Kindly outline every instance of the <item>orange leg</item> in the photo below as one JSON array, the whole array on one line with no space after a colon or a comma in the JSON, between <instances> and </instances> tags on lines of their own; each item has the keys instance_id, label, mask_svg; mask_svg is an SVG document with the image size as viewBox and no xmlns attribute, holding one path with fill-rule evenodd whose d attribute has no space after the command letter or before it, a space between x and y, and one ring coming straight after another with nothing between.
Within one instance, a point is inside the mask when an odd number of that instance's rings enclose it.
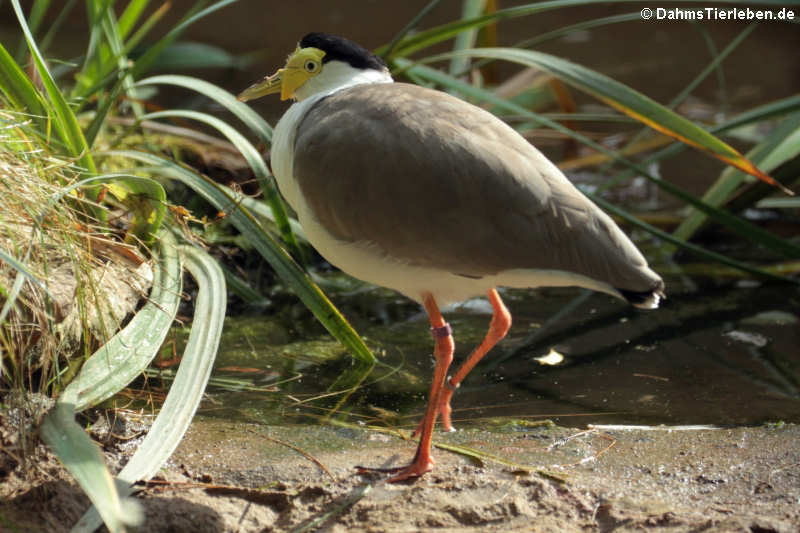
<instances>
[{"instance_id":1,"label":"orange leg","mask_svg":"<svg viewBox=\"0 0 800 533\"><path fill-rule=\"evenodd\" d=\"M415 456L411 463L405 467L383 470L397 473L387 482L395 482L421 476L432 469L434 462L431 456L431 450L433 430L438 411L439 397L443 389L449 367L452 360L455 346L449 325L445 322L433 297L429 292L423 295L423 305L429 317L431 328L435 341L434 355L436 360L433 378L431 385L428 404L425 416L420 425L421 436ZM359 467L360 471L380 470Z\"/></svg>"},{"instance_id":2,"label":"orange leg","mask_svg":"<svg viewBox=\"0 0 800 533\"><path fill-rule=\"evenodd\" d=\"M458 369L454 375L445 382L438 399L438 410L441 414L443 431L454 431L451 420L451 408L450 403L453 393L468 374L476 365L498 342L504 338L511 326L511 316L496 290L491 288L487 294L493 309L493 314L487 334L481 343Z\"/></svg>"}]
</instances>

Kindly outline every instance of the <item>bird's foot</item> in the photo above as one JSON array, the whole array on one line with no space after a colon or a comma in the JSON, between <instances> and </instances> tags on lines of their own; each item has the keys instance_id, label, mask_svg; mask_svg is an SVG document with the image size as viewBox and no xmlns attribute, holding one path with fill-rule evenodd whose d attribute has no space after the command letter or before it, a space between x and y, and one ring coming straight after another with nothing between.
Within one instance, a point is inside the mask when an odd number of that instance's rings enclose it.
<instances>
[{"instance_id":1,"label":"bird's foot","mask_svg":"<svg viewBox=\"0 0 800 533\"><path fill-rule=\"evenodd\" d=\"M370 467L356 466L357 472L360 474L375 472L397 474L386 480L390 483L394 483L412 478L420 477L433 469L434 462L431 457L423 458L417 457L411 464L402 467L384 468L374 468Z\"/></svg>"}]
</instances>

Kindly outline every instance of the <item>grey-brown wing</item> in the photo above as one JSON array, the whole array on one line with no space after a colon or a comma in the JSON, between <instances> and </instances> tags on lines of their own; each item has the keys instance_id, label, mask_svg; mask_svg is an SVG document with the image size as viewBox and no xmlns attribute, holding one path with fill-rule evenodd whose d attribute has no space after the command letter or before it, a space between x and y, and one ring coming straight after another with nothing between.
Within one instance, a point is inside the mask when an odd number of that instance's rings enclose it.
<instances>
[{"instance_id":1,"label":"grey-brown wing","mask_svg":"<svg viewBox=\"0 0 800 533\"><path fill-rule=\"evenodd\" d=\"M479 277L511 269L548 269L578 273L630 291L652 290L655 279L637 249L606 215L580 193L536 150L493 115L444 93L406 84L379 84L358 86L338 92L313 105L298 126L295 146L294 175L317 220L334 236L346 242L368 241L387 255L416 265L445 269L456 274Z\"/></svg>"}]
</instances>

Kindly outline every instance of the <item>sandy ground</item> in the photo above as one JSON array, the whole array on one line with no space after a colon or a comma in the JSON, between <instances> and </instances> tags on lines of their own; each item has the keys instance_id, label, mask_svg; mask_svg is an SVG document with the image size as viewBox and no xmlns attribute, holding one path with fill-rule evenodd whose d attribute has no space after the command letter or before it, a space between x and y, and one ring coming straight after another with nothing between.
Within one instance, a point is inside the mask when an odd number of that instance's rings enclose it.
<instances>
[{"instance_id":1,"label":"sandy ground","mask_svg":"<svg viewBox=\"0 0 800 533\"><path fill-rule=\"evenodd\" d=\"M138 497L147 515L142 531L158 532L389 531L563 531L798 532L800 521L800 425L782 425L710 430L589 430L509 424L436 435L438 444L466 448L481 454L480 461L446 449L436 449L437 469L417 481L389 485L382 474L357 475L353 465L399 465L413 456L414 444L384 433L366 429L309 426L263 427L201 418L193 426L168 465L154 481L143 487ZM36 476L32 482L22 482L7 460L1 473L0 531L65 532L84 510L87 502L75 485L68 482L56 461L40 451ZM136 441L122 440L107 443L105 448L111 463L121 463Z\"/></svg>"}]
</instances>

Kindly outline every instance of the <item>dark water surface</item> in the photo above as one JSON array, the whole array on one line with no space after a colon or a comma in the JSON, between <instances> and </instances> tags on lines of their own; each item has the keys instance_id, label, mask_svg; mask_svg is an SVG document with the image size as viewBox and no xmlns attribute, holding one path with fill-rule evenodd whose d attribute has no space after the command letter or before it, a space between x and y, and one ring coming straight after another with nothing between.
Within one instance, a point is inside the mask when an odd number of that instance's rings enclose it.
<instances>
[{"instance_id":1,"label":"dark water surface","mask_svg":"<svg viewBox=\"0 0 800 533\"><path fill-rule=\"evenodd\" d=\"M517 290L502 293L515 321L509 336L471 373L453 398L455 425L484 424L486 417L549 418L565 426L595 423L632 424L757 424L767 422L800 422L800 331L797 312L800 307L800 289L784 285L762 285L745 282L697 289L676 278L668 279L669 298L659 311L640 311L606 296L573 289ZM257 392L231 392L211 386L212 401L201 411L206 414L273 423L324 416L342 396L309 400L336 388L333 382L352 366L349 356L324 334L309 342L287 342L295 335L279 321L256 316L229 320L214 376L247 377L268 390ZM337 411L351 415L349 420L409 427L423 412L432 369L432 346L427 321L414 305L379 288L337 297L337 302L380 357L381 364ZM455 330L457 364L481 340L490 319L488 302L474 300L445 314ZM537 360L552 349L564 357L553 366ZM263 372L255 378L242 374L242 367ZM292 380L269 390L270 385L288 379ZM375 325L382 317L389 322Z\"/></svg>"}]
</instances>

